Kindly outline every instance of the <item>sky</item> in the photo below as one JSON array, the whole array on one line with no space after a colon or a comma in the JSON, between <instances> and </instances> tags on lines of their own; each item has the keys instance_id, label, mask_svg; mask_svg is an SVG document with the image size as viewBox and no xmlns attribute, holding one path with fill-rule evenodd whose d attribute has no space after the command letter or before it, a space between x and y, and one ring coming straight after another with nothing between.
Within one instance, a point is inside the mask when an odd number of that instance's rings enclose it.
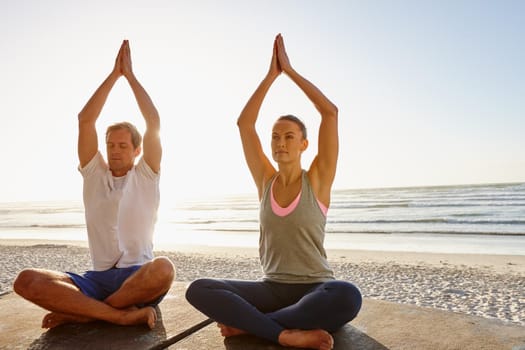
<instances>
[{"instance_id":1,"label":"sky","mask_svg":"<svg viewBox=\"0 0 525 350\"><path fill-rule=\"evenodd\" d=\"M0 0L0 95L2 110L0 117L0 148L2 164L0 175L0 201L80 199L83 191L76 150L78 113L111 70L122 39L130 40L133 70L153 100L161 116L163 153L161 184L162 197L169 200L230 194L257 193L244 161L236 121L244 105L268 70L275 34L282 33L292 66L339 107L340 154L334 189L525 182L525 2L505 0L324 1L316 0L220 1ZM303 156L303 167L307 169L316 151L316 138L320 117L310 101L284 74L272 86L261 109L257 126L265 151L269 151L271 127L278 115L293 114L304 120L309 130L310 146ZM110 123L127 120L144 130L143 119L125 79L120 79L113 89L96 125L100 137Z\"/></svg>"}]
</instances>

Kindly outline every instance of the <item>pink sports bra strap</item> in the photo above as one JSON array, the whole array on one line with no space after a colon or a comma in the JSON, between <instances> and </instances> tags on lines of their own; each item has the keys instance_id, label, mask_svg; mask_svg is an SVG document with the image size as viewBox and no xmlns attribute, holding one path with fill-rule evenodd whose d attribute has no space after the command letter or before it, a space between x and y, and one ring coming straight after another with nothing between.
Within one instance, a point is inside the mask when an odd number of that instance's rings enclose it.
<instances>
[{"instance_id":1,"label":"pink sports bra strap","mask_svg":"<svg viewBox=\"0 0 525 350\"><path fill-rule=\"evenodd\" d=\"M271 203L272 211L277 215L283 217L291 213L297 206L301 197L302 190L300 191L296 198L288 206L284 208L280 206L277 202L274 197L273 191L273 187L275 180L274 178L271 185ZM327 216L328 208L316 198L316 200L321 210L325 217Z\"/></svg>"}]
</instances>

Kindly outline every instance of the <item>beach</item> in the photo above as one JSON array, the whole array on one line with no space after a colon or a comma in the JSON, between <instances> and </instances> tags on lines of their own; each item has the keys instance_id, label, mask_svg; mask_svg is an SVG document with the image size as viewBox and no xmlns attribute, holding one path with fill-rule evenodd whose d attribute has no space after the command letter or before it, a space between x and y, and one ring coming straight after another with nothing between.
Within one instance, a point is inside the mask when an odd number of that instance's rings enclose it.
<instances>
[{"instance_id":1,"label":"beach","mask_svg":"<svg viewBox=\"0 0 525 350\"><path fill-rule=\"evenodd\" d=\"M347 280L357 285L365 298L422 306L505 321L519 325L525 325L525 255L456 254L334 249L328 249L328 259L338 279ZM12 292L12 283L18 272L25 268L35 267L61 271L83 272L91 267L86 241L30 240L0 239L0 294ZM203 277L246 279L258 279L262 276L256 249L247 247L229 247L188 245L166 250L161 246L155 252L156 256L168 256L175 264L177 271L176 281L188 282Z\"/></svg>"},{"instance_id":2,"label":"beach","mask_svg":"<svg viewBox=\"0 0 525 350\"><path fill-rule=\"evenodd\" d=\"M365 298L426 307L495 319L525 327L525 184L506 184L355 190L336 190L330 207L324 244L331 265L337 278L351 282L358 286ZM185 283L203 277L246 279L259 279L262 275L258 257L258 201L255 195L230 195L164 204L160 210L154 239L155 255L167 255L175 264L177 271L176 281ZM91 267L87 246L84 210L80 201L0 203L0 293L9 293L18 272L25 268L35 267L60 271L83 272Z\"/></svg>"}]
</instances>

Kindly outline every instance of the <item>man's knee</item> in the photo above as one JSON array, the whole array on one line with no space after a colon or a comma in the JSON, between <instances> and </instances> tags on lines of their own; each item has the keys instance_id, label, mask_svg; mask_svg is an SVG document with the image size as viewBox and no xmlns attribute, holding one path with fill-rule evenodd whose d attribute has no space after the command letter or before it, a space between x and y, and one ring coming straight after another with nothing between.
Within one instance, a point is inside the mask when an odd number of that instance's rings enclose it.
<instances>
[{"instance_id":1,"label":"man's knee","mask_svg":"<svg viewBox=\"0 0 525 350\"><path fill-rule=\"evenodd\" d=\"M67 285L78 290L74 283L68 275L64 273L55 271L40 269L25 269L19 273L13 284L13 290L18 294L26 299L35 302L45 297L49 289L52 284L57 284Z\"/></svg>"},{"instance_id":2,"label":"man's knee","mask_svg":"<svg viewBox=\"0 0 525 350\"><path fill-rule=\"evenodd\" d=\"M169 258L165 257L158 257L151 261L151 268L153 272L154 276L164 283L171 285L171 284L175 277L175 268L173 264Z\"/></svg>"},{"instance_id":3,"label":"man's knee","mask_svg":"<svg viewBox=\"0 0 525 350\"><path fill-rule=\"evenodd\" d=\"M27 299L31 299L34 293L36 295L37 284L40 278L39 272L33 269L25 269L19 273L15 280L13 284L13 290L18 294L23 297Z\"/></svg>"}]
</instances>

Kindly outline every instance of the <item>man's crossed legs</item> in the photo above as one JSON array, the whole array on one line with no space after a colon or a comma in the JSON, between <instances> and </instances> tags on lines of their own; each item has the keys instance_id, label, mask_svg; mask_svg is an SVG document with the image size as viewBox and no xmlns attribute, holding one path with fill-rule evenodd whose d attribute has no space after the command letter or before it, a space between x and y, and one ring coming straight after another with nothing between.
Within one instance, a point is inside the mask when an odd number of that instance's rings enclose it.
<instances>
[{"instance_id":1,"label":"man's crossed legs","mask_svg":"<svg viewBox=\"0 0 525 350\"><path fill-rule=\"evenodd\" d=\"M14 283L14 291L24 298L51 312L43 318L42 328L52 328L65 323L82 323L101 320L120 325L128 325L147 324L150 328L154 327L157 315L154 307L168 291L175 276L175 268L169 259L165 257L157 257L151 261L131 271L131 275L113 292L107 296L101 297L101 293L91 293L83 283L79 283L83 290L72 281L84 278L77 275L41 269L26 269L19 274Z\"/></svg>"}]
</instances>

